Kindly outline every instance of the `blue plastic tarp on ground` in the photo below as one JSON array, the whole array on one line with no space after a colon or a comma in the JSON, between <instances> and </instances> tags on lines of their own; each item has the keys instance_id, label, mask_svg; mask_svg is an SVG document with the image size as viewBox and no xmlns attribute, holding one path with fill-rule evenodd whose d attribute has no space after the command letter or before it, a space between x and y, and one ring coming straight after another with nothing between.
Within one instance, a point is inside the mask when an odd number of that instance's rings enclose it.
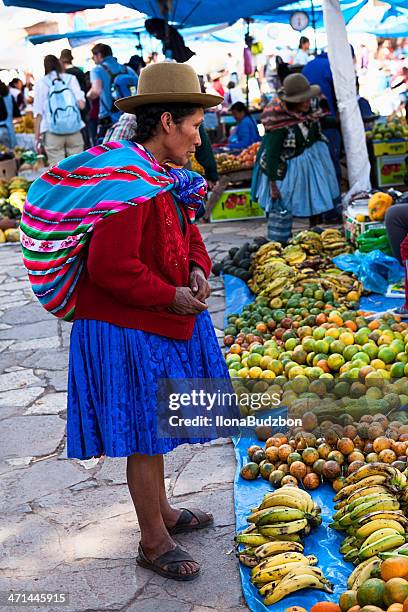
<instances>
[{"instance_id":1,"label":"blue plastic tarp on ground","mask_svg":"<svg viewBox=\"0 0 408 612\"><path fill-rule=\"evenodd\" d=\"M333 499L334 493L332 488L329 484L324 484L311 493L314 500L322 509L322 524L304 539L305 549L305 555L316 555L319 560L318 566L322 569L327 579L334 583L334 593L330 594L312 589L306 589L295 593L285 598L272 606L266 607L263 603L262 598L255 587L250 581L250 569L240 565L240 570L242 589L248 606L252 612L283 612L287 608L295 605L303 607L308 611L316 603L320 601L327 601L338 602L339 595L347 588L347 578L354 569L353 565L344 561L339 552L339 547L343 539L343 535L329 528L333 513ZM237 465L234 484L234 500L237 531L241 531L249 525L246 519L251 512L251 508L261 503L264 493L272 491L272 486L261 477L255 481L247 481L241 478L239 473L241 468L248 460L246 450L251 444L259 444L259 440L243 438L234 441Z\"/></svg>"}]
</instances>

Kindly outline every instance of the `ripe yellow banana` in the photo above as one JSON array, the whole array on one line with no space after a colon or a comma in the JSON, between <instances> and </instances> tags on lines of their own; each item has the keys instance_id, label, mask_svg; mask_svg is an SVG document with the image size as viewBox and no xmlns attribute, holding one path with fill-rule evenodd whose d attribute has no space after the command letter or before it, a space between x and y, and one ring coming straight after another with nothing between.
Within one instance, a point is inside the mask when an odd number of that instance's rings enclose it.
<instances>
[{"instance_id":1,"label":"ripe yellow banana","mask_svg":"<svg viewBox=\"0 0 408 612\"><path fill-rule=\"evenodd\" d=\"M400 475L401 477L401 472L394 467L383 463L375 462L377 463L370 463L363 466L345 478L344 485L346 486L350 484L356 483L362 480L368 476L378 475L381 476L385 476L390 482L390 484L397 484L401 482Z\"/></svg>"},{"instance_id":2,"label":"ripe yellow banana","mask_svg":"<svg viewBox=\"0 0 408 612\"><path fill-rule=\"evenodd\" d=\"M367 547L384 538L387 536L392 536L397 534L400 535L402 534L398 531L392 528L383 528L368 536L364 541L363 544L364 547Z\"/></svg>"},{"instance_id":3,"label":"ripe yellow banana","mask_svg":"<svg viewBox=\"0 0 408 612\"><path fill-rule=\"evenodd\" d=\"M375 475L369 476L351 484L343 487L336 495L333 501L337 501L345 499L357 490L361 488L376 485L380 485L386 482L387 478L386 476L381 474L379 475Z\"/></svg>"},{"instance_id":4,"label":"ripe yellow banana","mask_svg":"<svg viewBox=\"0 0 408 612\"><path fill-rule=\"evenodd\" d=\"M259 532L266 537L269 538L269 541L285 541L289 542L302 543L302 540L301 536L297 533L291 534L280 534L277 536L272 536L268 533L269 527L270 526L264 526L266 527L261 527L259 528ZM265 534L264 535L263 530L265 530Z\"/></svg>"},{"instance_id":5,"label":"ripe yellow banana","mask_svg":"<svg viewBox=\"0 0 408 612\"><path fill-rule=\"evenodd\" d=\"M282 493L291 495L296 498L299 498L299 496L303 499L306 505L304 510L307 512L313 512L315 509L315 504L310 494L306 491L302 489L288 485L284 485L280 490Z\"/></svg>"},{"instance_id":6,"label":"ripe yellow banana","mask_svg":"<svg viewBox=\"0 0 408 612\"><path fill-rule=\"evenodd\" d=\"M289 553L283 553L270 557L266 559L254 566L250 576L254 577L262 571L269 570L273 569L274 567L282 565L286 563L302 562L309 565L309 558L300 553L291 552ZM310 564L316 565L318 559L314 558L310 560Z\"/></svg>"},{"instance_id":7,"label":"ripe yellow banana","mask_svg":"<svg viewBox=\"0 0 408 612\"><path fill-rule=\"evenodd\" d=\"M245 566L250 568L254 568L257 563L256 557L245 554L240 554L239 553L238 558L241 564Z\"/></svg>"},{"instance_id":8,"label":"ripe yellow banana","mask_svg":"<svg viewBox=\"0 0 408 612\"><path fill-rule=\"evenodd\" d=\"M256 524L256 521L269 511L268 507L267 509L257 510L253 511L247 518L247 521L250 523ZM286 508L283 506L279 508Z\"/></svg>"},{"instance_id":9,"label":"ripe yellow banana","mask_svg":"<svg viewBox=\"0 0 408 612\"><path fill-rule=\"evenodd\" d=\"M276 580L281 579L294 569L300 573L302 567L308 566L308 563L301 561L297 562L289 563L285 563L275 567L273 567L269 570L262 570L255 575L251 580L255 585L260 585Z\"/></svg>"},{"instance_id":10,"label":"ripe yellow banana","mask_svg":"<svg viewBox=\"0 0 408 612\"><path fill-rule=\"evenodd\" d=\"M256 519L256 525L258 526L272 525L276 523L289 522L305 518L305 513L301 510L294 508L282 507L278 507L268 508L266 512L261 516Z\"/></svg>"},{"instance_id":11,"label":"ripe yellow banana","mask_svg":"<svg viewBox=\"0 0 408 612\"><path fill-rule=\"evenodd\" d=\"M287 552L297 552L302 553L304 549L303 545L297 542L283 541L272 541L274 542L269 542L260 546L255 549L255 556L259 559L263 559L268 557L274 555Z\"/></svg>"},{"instance_id":12,"label":"ripe yellow banana","mask_svg":"<svg viewBox=\"0 0 408 612\"><path fill-rule=\"evenodd\" d=\"M274 495L270 495L261 503L260 508L262 510L266 508L276 507L277 506L298 509L305 512L307 511L307 505L303 497L294 497L293 495L282 492L278 492Z\"/></svg>"},{"instance_id":13,"label":"ripe yellow banana","mask_svg":"<svg viewBox=\"0 0 408 612\"><path fill-rule=\"evenodd\" d=\"M360 518L357 523L360 526L364 525L378 519L391 520L399 521L398 522L405 527L408 527L408 518L404 514L402 510L395 510L383 511L382 510L369 513Z\"/></svg>"},{"instance_id":14,"label":"ripe yellow banana","mask_svg":"<svg viewBox=\"0 0 408 612\"><path fill-rule=\"evenodd\" d=\"M271 594L264 599L264 605L269 606L279 601L289 594L305 588L314 588L331 593L333 592L332 586L328 583L323 581L319 576L307 573L302 575L299 570L299 574L294 574L286 580L282 580L275 588Z\"/></svg>"},{"instance_id":15,"label":"ripe yellow banana","mask_svg":"<svg viewBox=\"0 0 408 612\"><path fill-rule=\"evenodd\" d=\"M386 536L377 540L369 545L364 545L360 548L359 555L360 560L364 560L368 558L376 556L378 553L393 550L405 543L405 537L400 534L395 533L395 534Z\"/></svg>"},{"instance_id":16,"label":"ripe yellow banana","mask_svg":"<svg viewBox=\"0 0 408 612\"><path fill-rule=\"evenodd\" d=\"M347 584L348 589L353 590L357 590L359 586L365 582L370 577L372 572L376 569L380 567L381 563L381 558L375 556L360 563L353 571L350 575L348 579Z\"/></svg>"},{"instance_id":17,"label":"ripe yellow banana","mask_svg":"<svg viewBox=\"0 0 408 612\"><path fill-rule=\"evenodd\" d=\"M261 586L258 590L259 594L263 597L267 596L272 593L275 587L279 584L280 580L276 580L265 584Z\"/></svg>"},{"instance_id":18,"label":"ripe yellow banana","mask_svg":"<svg viewBox=\"0 0 408 612\"><path fill-rule=\"evenodd\" d=\"M404 526L396 520L388 519L375 519L359 527L355 533L356 537L362 539L368 538L372 534L380 530L385 528L389 528L394 529L397 533L404 534L405 532Z\"/></svg>"},{"instance_id":19,"label":"ripe yellow banana","mask_svg":"<svg viewBox=\"0 0 408 612\"><path fill-rule=\"evenodd\" d=\"M261 532L264 537L278 537L282 535L288 535L295 534L303 530L308 524L307 519L303 518L286 523L276 523L271 525L260 527Z\"/></svg>"}]
</instances>

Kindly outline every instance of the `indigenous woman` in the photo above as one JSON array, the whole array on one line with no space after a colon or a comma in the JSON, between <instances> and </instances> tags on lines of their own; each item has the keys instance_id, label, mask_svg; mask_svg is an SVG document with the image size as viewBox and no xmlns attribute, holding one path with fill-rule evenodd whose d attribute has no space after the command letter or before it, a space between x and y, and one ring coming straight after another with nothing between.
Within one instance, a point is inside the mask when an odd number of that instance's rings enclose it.
<instances>
[{"instance_id":1,"label":"indigenous woman","mask_svg":"<svg viewBox=\"0 0 408 612\"><path fill-rule=\"evenodd\" d=\"M25 261L34 290L47 309L61 317L74 319L70 347L67 438L68 457L83 459L105 455L112 457L126 456L128 485L140 525L141 537L137 562L163 576L179 580L191 580L199 574L199 564L173 541L172 535L202 528L212 524L213 516L201 510L173 508L167 498L164 483L163 455L188 440L181 438L160 438L158 431L157 387L159 378L227 378L228 374L205 303L210 291L208 280L211 263L198 229L193 223L206 191L204 179L181 168L200 144L199 130L203 121L204 109L221 103L220 97L201 93L198 78L193 69L186 65L166 62L148 65L141 73L137 95L119 100L116 105L123 111L137 115L136 140L107 143L60 162L33 185L25 206L22 227L22 241ZM39 284L45 268L45 281Z\"/></svg>"},{"instance_id":2,"label":"indigenous woman","mask_svg":"<svg viewBox=\"0 0 408 612\"><path fill-rule=\"evenodd\" d=\"M313 111L311 107L311 100L320 94L320 86L311 86L305 77L299 74L291 74L284 79L278 100L264 110L261 120L265 128L265 132L257 158L252 184L252 198L264 208L268 216L268 239L286 243L291 236L293 217L312 217L311 222L316 221L315 217L332 209L340 195L334 167L321 127L324 120L329 121L321 110Z\"/></svg>"}]
</instances>

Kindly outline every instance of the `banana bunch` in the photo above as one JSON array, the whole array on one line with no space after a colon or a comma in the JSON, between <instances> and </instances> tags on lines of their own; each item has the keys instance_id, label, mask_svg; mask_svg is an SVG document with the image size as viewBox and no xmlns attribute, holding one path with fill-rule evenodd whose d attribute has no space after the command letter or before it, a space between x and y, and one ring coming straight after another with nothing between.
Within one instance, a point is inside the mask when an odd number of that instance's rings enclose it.
<instances>
[{"instance_id":1,"label":"banana bunch","mask_svg":"<svg viewBox=\"0 0 408 612\"><path fill-rule=\"evenodd\" d=\"M360 585L373 569L370 560L380 560L378 554L393 551L405 543L408 531L408 519L400 507L398 496L406 485L406 477L393 467L382 463L374 463L363 466L345 479L344 485L336 495L334 499L336 512L333 516L331 527L348 533L340 548L340 552L346 560L358 565L357 569L362 565L370 569L353 572L353 579Z\"/></svg>"},{"instance_id":2,"label":"banana bunch","mask_svg":"<svg viewBox=\"0 0 408 612\"><path fill-rule=\"evenodd\" d=\"M260 246L253 258L253 262L258 266L261 266L272 258L275 257L280 257L282 250L282 245L278 242L268 242Z\"/></svg>"},{"instance_id":3,"label":"banana bunch","mask_svg":"<svg viewBox=\"0 0 408 612\"><path fill-rule=\"evenodd\" d=\"M350 252L350 248L346 241L346 240L339 230L333 229L326 229L320 236L323 247L323 252L329 256L333 257L341 253L345 253Z\"/></svg>"},{"instance_id":4,"label":"banana bunch","mask_svg":"<svg viewBox=\"0 0 408 612\"><path fill-rule=\"evenodd\" d=\"M332 593L332 586L324 576L322 570L316 566L319 560L313 555L305 556L301 537L308 534L313 526L321 524L320 509L306 491L286 485L279 490L266 494L259 506L253 509L247 520L251 525L235 537L236 543L246 547L237 553L240 562L251 569L251 580L264 598L265 605L271 605L291 593L304 588L317 588Z\"/></svg>"},{"instance_id":5,"label":"banana bunch","mask_svg":"<svg viewBox=\"0 0 408 612\"><path fill-rule=\"evenodd\" d=\"M307 230L298 233L295 237L291 239L290 244L295 245L299 245L309 255L317 255L322 253L323 247L321 237L318 233Z\"/></svg>"},{"instance_id":6,"label":"banana bunch","mask_svg":"<svg viewBox=\"0 0 408 612\"><path fill-rule=\"evenodd\" d=\"M289 245L283 250L282 255L286 262L287 261L289 265L293 266L301 263L305 261L307 256L305 251L303 250L301 246L297 245Z\"/></svg>"}]
</instances>

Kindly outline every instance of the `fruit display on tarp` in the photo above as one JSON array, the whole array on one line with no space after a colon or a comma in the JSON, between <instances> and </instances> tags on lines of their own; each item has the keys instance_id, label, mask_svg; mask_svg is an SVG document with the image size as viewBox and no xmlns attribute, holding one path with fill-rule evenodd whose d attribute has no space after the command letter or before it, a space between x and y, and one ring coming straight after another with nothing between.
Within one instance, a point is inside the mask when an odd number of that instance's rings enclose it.
<instances>
[{"instance_id":1,"label":"fruit display on tarp","mask_svg":"<svg viewBox=\"0 0 408 612\"><path fill-rule=\"evenodd\" d=\"M404 605L408 603L408 560L407 554L408 520L406 515L408 495L408 489L405 475L398 472L393 467L379 463L375 463L361 468L347 477L335 497L337 511L333 518L332 528L346 533L340 549L341 554L357 566L348 578L347 589L340 597L339 604L342 612L349 612L365 609L368 605L380 611L404 612Z\"/></svg>"},{"instance_id":2,"label":"fruit display on tarp","mask_svg":"<svg viewBox=\"0 0 408 612\"><path fill-rule=\"evenodd\" d=\"M264 605L269 606L302 589L313 588L329 593L333 593L333 586L325 577L322 570L317 566L318 560L315 555L305 556L302 538L308 535L313 528L321 524L320 508L315 504L308 493L291 486L285 485L277 492L267 493L260 504L254 508L247 520L251 526L235 536L235 541L238 546L237 555L240 563L251 568L251 581L264 599Z\"/></svg>"},{"instance_id":3,"label":"fruit display on tarp","mask_svg":"<svg viewBox=\"0 0 408 612\"><path fill-rule=\"evenodd\" d=\"M215 158L218 172L221 174L228 173L241 170L242 168L242 164L240 159L238 155L227 153L219 153L215 154Z\"/></svg>"},{"instance_id":4,"label":"fruit display on tarp","mask_svg":"<svg viewBox=\"0 0 408 612\"><path fill-rule=\"evenodd\" d=\"M332 263L330 258L342 253L350 252L351 248L338 230L330 229L320 234L308 231L300 232L289 244L284 250L278 242L269 242L261 246L252 258L251 268L252 278L247 284L253 292L262 296L273 297L280 295L283 290L288 294L305 285L313 283L317 285L317 289L332 290L337 296L342 298L351 292L356 295L352 301L358 301L362 291L362 285L352 274L343 272Z\"/></svg>"},{"instance_id":5,"label":"fruit display on tarp","mask_svg":"<svg viewBox=\"0 0 408 612\"><path fill-rule=\"evenodd\" d=\"M394 415L388 417L379 411L376 415L365 414L356 420L344 407L338 420L324 416L324 420L319 420L319 415L312 411L304 413L301 420L302 426L291 428L285 433L277 432L266 439L264 447L253 443L247 450L248 461L242 468L240 474L246 480L256 480L259 476L276 488L288 483L310 490L314 490L325 481L331 483L336 492L342 486L345 478L360 468L379 462L389 465L401 472L407 474L408 424L408 416L402 411L395 411ZM264 441L269 428L260 426L255 430L259 439ZM376 405L377 410L381 410L382 405Z\"/></svg>"}]
</instances>

